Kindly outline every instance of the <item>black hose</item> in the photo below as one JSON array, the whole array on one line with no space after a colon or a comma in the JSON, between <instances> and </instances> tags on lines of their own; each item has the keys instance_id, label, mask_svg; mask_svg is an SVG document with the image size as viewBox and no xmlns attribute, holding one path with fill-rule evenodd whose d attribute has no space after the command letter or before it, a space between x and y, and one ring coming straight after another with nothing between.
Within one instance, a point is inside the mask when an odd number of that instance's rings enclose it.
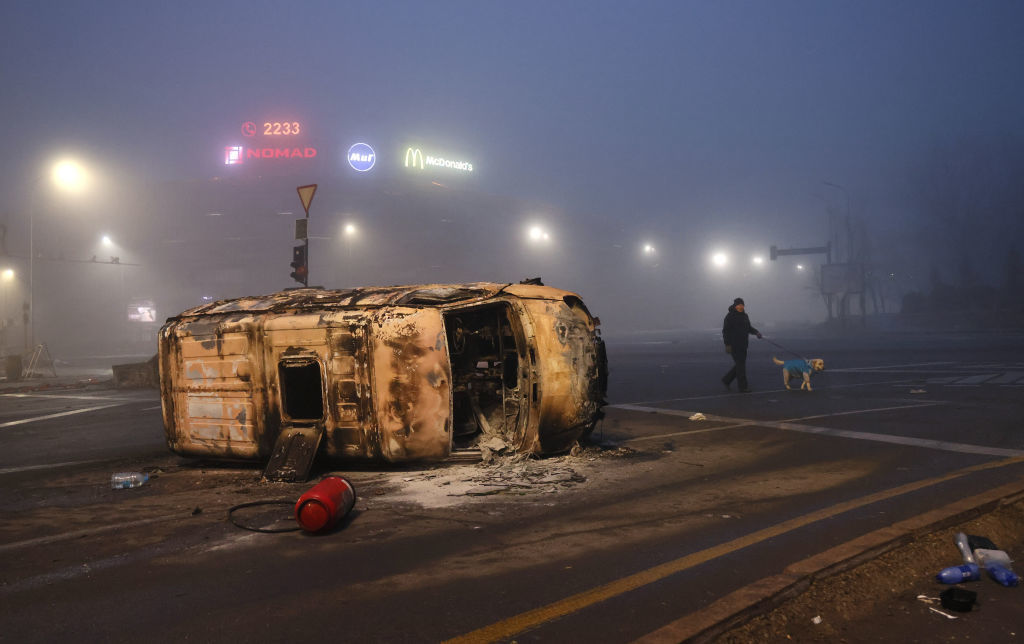
<instances>
[{"instance_id":1,"label":"black hose","mask_svg":"<svg viewBox=\"0 0 1024 644\"><path fill-rule=\"evenodd\" d=\"M281 528L260 528L244 525L236 521L232 514L236 511L243 508L267 505L286 505L290 507L294 506L295 502L291 500L262 500L238 504L228 509L228 520L237 527L247 530L263 533L280 533L298 531L302 528L296 526Z\"/></svg>"}]
</instances>

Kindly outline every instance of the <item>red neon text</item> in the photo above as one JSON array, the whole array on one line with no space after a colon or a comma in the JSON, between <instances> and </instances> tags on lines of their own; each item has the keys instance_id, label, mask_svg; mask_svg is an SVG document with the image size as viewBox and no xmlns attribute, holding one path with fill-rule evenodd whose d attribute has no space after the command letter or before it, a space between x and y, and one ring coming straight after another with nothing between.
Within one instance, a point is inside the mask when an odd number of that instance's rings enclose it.
<instances>
[{"instance_id":1,"label":"red neon text","mask_svg":"<svg viewBox=\"0 0 1024 644\"><path fill-rule=\"evenodd\" d=\"M290 158L314 158L317 154L317 150L311 147L301 148L262 148L256 149L250 148L246 150L246 159L267 159Z\"/></svg>"}]
</instances>

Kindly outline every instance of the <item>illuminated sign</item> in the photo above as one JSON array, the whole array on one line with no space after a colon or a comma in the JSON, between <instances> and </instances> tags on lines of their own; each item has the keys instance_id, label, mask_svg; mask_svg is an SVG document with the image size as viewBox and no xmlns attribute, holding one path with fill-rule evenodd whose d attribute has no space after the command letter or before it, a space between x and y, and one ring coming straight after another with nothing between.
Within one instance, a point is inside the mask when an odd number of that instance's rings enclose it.
<instances>
[{"instance_id":1,"label":"illuminated sign","mask_svg":"<svg viewBox=\"0 0 1024 644\"><path fill-rule=\"evenodd\" d=\"M225 149L225 165L232 165L243 163L243 156L244 152L242 146L227 146Z\"/></svg>"},{"instance_id":2,"label":"illuminated sign","mask_svg":"<svg viewBox=\"0 0 1024 644\"><path fill-rule=\"evenodd\" d=\"M365 143L356 143L349 148L347 157L349 165L358 172L366 172L372 169L375 164L375 153L372 147Z\"/></svg>"},{"instance_id":3,"label":"illuminated sign","mask_svg":"<svg viewBox=\"0 0 1024 644\"><path fill-rule=\"evenodd\" d=\"M156 322L157 319L155 306L152 301L144 301L130 304L127 309L127 320L133 322Z\"/></svg>"},{"instance_id":4,"label":"illuminated sign","mask_svg":"<svg viewBox=\"0 0 1024 644\"><path fill-rule=\"evenodd\" d=\"M301 124L298 122L281 122L276 121L272 122L263 122L263 135L268 136L280 136L299 135L301 132Z\"/></svg>"},{"instance_id":5,"label":"illuminated sign","mask_svg":"<svg viewBox=\"0 0 1024 644\"><path fill-rule=\"evenodd\" d=\"M254 148L246 148L242 146L226 146L225 151L225 165L234 165L241 164L247 159L292 159L301 158L310 159L317 157L317 149L313 147L276 148L272 147Z\"/></svg>"},{"instance_id":6,"label":"illuminated sign","mask_svg":"<svg viewBox=\"0 0 1024 644\"><path fill-rule=\"evenodd\" d=\"M404 165L408 168L417 168L423 171L428 166L443 168L467 172L473 172L473 164L468 162L444 158L430 155L424 155L419 148L408 147L406 151L404 159Z\"/></svg>"}]
</instances>

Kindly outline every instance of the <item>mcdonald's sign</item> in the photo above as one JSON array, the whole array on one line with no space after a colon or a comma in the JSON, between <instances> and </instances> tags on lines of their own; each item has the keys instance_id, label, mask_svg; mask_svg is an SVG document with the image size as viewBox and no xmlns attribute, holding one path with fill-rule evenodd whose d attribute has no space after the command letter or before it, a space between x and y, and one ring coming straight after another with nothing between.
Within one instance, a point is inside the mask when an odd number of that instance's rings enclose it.
<instances>
[{"instance_id":1,"label":"mcdonald's sign","mask_svg":"<svg viewBox=\"0 0 1024 644\"><path fill-rule=\"evenodd\" d=\"M448 169L466 172L473 172L473 164L465 161L454 160L423 153L420 148L408 147L405 153L404 162L405 167L423 170L428 166Z\"/></svg>"},{"instance_id":2,"label":"mcdonald's sign","mask_svg":"<svg viewBox=\"0 0 1024 644\"><path fill-rule=\"evenodd\" d=\"M424 169L423 156L420 149L410 147L406 150L405 157L405 162L404 160L405 167L417 167L417 159L419 169Z\"/></svg>"}]
</instances>

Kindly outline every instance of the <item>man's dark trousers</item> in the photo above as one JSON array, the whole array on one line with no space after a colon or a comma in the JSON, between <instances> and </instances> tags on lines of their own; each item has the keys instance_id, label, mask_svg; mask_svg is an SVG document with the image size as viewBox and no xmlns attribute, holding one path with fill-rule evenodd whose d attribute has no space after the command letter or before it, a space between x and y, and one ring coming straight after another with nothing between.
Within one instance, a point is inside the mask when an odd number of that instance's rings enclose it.
<instances>
[{"instance_id":1,"label":"man's dark trousers","mask_svg":"<svg viewBox=\"0 0 1024 644\"><path fill-rule=\"evenodd\" d=\"M739 390L744 390L748 389L748 384L746 372L746 368L747 346L733 346L732 348L731 355L734 362L733 368L724 376L723 381L728 387L735 378L738 382Z\"/></svg>"}]
</instances>

